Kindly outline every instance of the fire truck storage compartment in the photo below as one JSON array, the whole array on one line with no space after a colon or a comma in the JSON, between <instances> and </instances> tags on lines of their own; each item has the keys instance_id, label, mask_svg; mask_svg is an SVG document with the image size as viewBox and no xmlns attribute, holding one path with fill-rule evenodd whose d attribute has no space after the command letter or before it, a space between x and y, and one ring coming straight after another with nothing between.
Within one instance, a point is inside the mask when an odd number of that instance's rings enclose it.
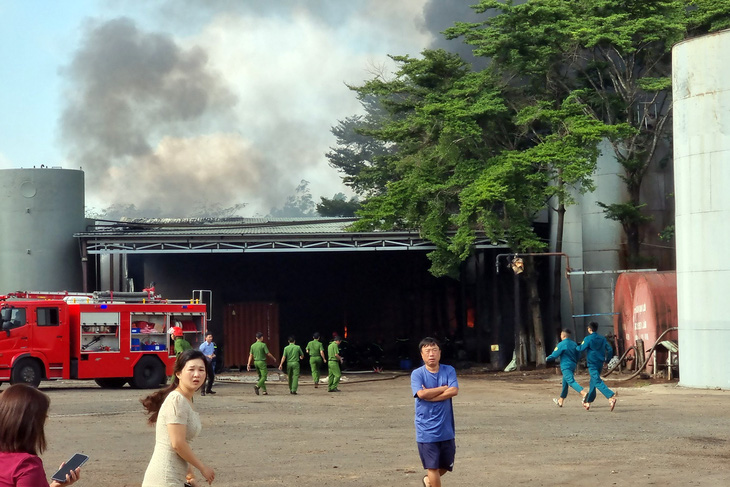
<instances>
[{"instance_id":1,"label":"fire truck storage compartment","mask_svg":"<svg viewBox=\"0 0 730 487\"><path fill-rule=\"evenodd\" d=\"M120 352L119 330L120 322L120 314L112 312L80 312L80 331L81 341L80 346L82 352Z\"/></svg>"},{"instance_id":2,"label":"fire truck storage compartment","mask_svg":"<svg viewBox=\"0 0 730 487\"><path fill-rule=\"evenodd\" d=\"M170 328L176 326L182 328L184 338L196 349L204 341L205 315L201 313L185 313L139 312L130 315L131 327L130 347L133 352L163 351L168 350L170 355L174 355L174 347L171 338L168 338Z\"/></svg>"}]
</instances>

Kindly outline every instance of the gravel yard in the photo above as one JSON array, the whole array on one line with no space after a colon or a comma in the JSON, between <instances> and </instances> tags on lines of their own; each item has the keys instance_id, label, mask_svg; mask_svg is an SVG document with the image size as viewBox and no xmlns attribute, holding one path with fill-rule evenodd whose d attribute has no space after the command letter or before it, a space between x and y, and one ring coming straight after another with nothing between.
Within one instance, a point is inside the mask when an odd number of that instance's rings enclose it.
<instances>
[{"instance_id":1,"label":"gravel yard","mask_svg":"<svg viewBox=\"0 0 730 487\"><path fill-rule=\"evenodd\" d=\"M560 377L550 370L537 372L487 373L459 372L460 394L454 399L457 433L456 469L443 478L444 486L671 485L730 486L730 391L684 389L671 382L662 383L607 381L608 386L619 392L617 410L609 412L607 401L600 395L589 412L583 411L578 395L572 390L562 409L551 402L560 391ZM341 393L328 393L326 387L314 388L309 376L303 375L298 395L289 395L285 381L270 381L268 396L255 396L250 373L228 375L215 386L216 396L195 397L195 407L200 413L204 430L192 445L198 455L216 471L216 486L358 486L421 486L422 470L415 445L412 400L408 374L388 373L379 374L347 374L340 386ZM49 475L76 450L91 456L83 471L79 486L139 486L154 445L154 429L148 426L139 399L147 392L126 388L115 390L100 389L92 381L42 382L41 387L52 399L47 431L50 446L42 457ZM578 374L578 382L587 386L589 376Z\"/></svg>"}]
</instances>

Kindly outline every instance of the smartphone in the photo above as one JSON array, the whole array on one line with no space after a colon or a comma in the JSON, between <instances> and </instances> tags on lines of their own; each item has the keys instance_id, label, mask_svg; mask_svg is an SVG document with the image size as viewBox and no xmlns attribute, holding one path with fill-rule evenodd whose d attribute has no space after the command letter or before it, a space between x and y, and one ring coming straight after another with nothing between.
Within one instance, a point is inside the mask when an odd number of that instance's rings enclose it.
<instances>
[{"instance_id":1,"label":"smartphone","mask_svg":"<svg viewBox=\"0 0 730 487\"><path fill-rule=\"evenodd\" d=\"M84 465L89 458L88 456L80 453L76 453L51 477L52 479L62 483L66 483L66 475L70 472L83 465Z\"/></svg>"}]
</instances>

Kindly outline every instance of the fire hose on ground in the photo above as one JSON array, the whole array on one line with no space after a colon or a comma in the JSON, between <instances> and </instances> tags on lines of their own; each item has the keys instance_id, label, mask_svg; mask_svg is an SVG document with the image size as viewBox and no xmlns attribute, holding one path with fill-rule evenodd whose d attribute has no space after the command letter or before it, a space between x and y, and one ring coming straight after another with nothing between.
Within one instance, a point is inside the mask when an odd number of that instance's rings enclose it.
<instances>
[{"instance_id":1,"label":"fire hose on ground","mask_svg":"<svg viewBox=\"0 0 730 487\"><path fill-rule=\"evenodd\" d=\"M617 380L630 380L638 376L647 366L652 355L664 336L669 332L678 330L678 327L671 327L664 331L657 339L654 345L645 353L645 357L641 366L633 374L628 377L619 379ZM623 361L628 354L633 350L638 360L637 347L633 345L625 351L616 364L605 373L601 377L608 377Z\"/></svg>"}]
</instances>

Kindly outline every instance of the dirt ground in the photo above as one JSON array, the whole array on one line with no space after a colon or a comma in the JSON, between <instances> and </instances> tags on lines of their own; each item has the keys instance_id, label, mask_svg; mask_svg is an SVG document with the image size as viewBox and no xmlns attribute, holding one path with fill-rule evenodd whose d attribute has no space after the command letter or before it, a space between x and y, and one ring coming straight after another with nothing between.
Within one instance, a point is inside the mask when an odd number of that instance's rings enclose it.
<instances>
[{"instance_id":1,"label":"dirt ground","mask_svg":"<svg viewBox=\"0 0 730 487\"><path fill-rule=\"evenodd\" d=\"M675 382L606 381L620 395L615 412L610 413L607 402L601 395L588 413L582 409L577 393L571 391L563 408L556 407L551 400L560 392L560 377L551 370L536 372L489 373L459 372L460 391L454 402L457 430L455 471L444 476L444 486L550 486L607 485L716 486L730 485L730 391L681 389ZM285 382L270 382L268 396L255 396L249 374L230 376L216 384L217 396L196 397L195 406L202 416L203 430L192 446L201 459L216 470L216 486L394 486L421 486L422 470L414 441L413 406L408 375L386 372L382 374L347 374L340 393L328 393L326 387L314 388L310 378L304 375L298 396L289 395ZM91 381L44 382L40 388L51 397L51 412L46 429L50 445L43 457L48 475L76 450L92 457L84 468L79 486L139 486L154 445L154 429L147 425L139 400L146 392L132 389L102 390ZM580 384L588 385L588 375L577 375Z\"/></svg>"}]
</instances>

